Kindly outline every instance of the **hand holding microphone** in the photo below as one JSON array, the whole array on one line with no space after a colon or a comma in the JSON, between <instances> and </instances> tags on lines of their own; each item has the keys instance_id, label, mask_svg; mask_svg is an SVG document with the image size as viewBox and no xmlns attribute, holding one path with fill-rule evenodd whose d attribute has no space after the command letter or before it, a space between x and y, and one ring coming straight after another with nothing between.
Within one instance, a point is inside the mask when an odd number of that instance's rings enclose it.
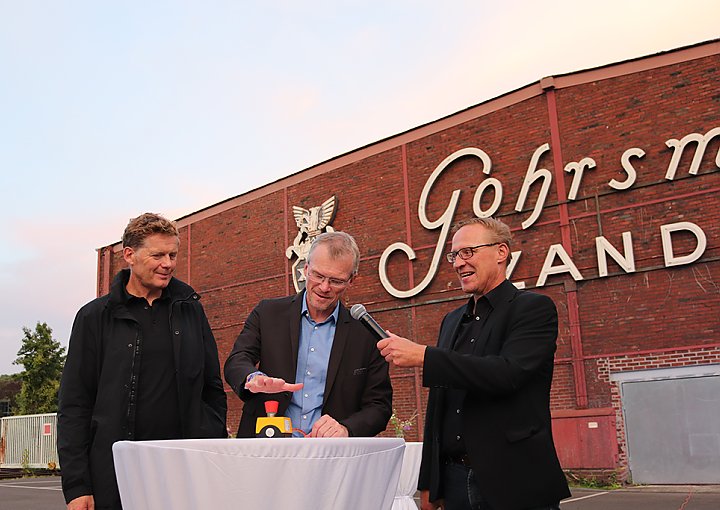
<instances>
[{"instance_id":1,"label":"hand holding microphone","mask_svg":"<svg viewBox=\"0 0 720 510\"><path fill-rule=\"evenodd\" d=\"M351 307L350 313L353 318L362 322L379 340L377 347L386 361L400 367L423 367L426 346L418 344L412 341L394 334L392 332L383 330L379 325L366 310L362 304L356 304Z\"/></svg>"}]
</instances>

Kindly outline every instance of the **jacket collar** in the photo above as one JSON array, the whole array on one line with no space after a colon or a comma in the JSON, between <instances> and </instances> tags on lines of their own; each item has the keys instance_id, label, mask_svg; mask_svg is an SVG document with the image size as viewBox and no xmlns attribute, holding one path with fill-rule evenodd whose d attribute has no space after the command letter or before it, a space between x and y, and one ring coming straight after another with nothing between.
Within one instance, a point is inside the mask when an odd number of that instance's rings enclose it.
<instances>
[{"instance_id":1,"label":"jacket collar","mask_svg":"<svg viewBox=\"0 0 720 510\"><path fill-rule=\"evenodd\" d=\"M485 296L488 300L493 308L497 308L507 302L512 301L519 291L510 281L506 279L499 285L486 294Z\"/></svg>"},{"instance_id":2,"label":"jacket collar","mask_svg":"<svg viewBox=\"0 0 720 510\"><path fill-rule=\"evenodd\" d=\"M452 327L448 333L440 338L438 346L449 349L457 335L460 325L464 318L470 317L474 314L475 302L474 296L470 296L465 306L459 308L450 313ZM511 282L506 279L496 287L481 297L488 301L492 309L496 309L506 303L512 301L519 291Z\"/></svg>"},{"instance_id":3,"label":"jacket collar","mask_svg":"<svg viewBox=\"0 0 720 510\"><path fill-rule=\"evenodd\" d=\"M505 280L487 293L478 298L478 301L485 299L492 309L496 309L500 305L505 302L511 301L517 291L513 284L507 280ZM476 300L474 295L471 295L468 300L463 310L463 317L465 318L473 316L476 306Z\"/></svg>"},{"instance_id":4,"label":"jacket collar","mask_svg":"<svg viewBox=\"0 0 720 510\"><path fill-rule=\"evenodd\" d=\"M126 268L119 271L113 280L109 295L109 306L117 306L125 303L125 294L124 290L130 278L130 269ZM192 287L174 277L172 277L166 289L167 295L172 302L193 298L197 300L201 297L196 293Z\"/></svg>"},{"instance_id":5,"label":"jacket collar","mask_svg":"<svg viewBox=\"0 0 720 510\"><path fill-rule=\"evenodd\" d=\"M517 290L513 284L506 279L497 286L481 297L487 300L493 309L498 308L503 303L510 301L516 294Z\"/></svg>"}]
</instances>

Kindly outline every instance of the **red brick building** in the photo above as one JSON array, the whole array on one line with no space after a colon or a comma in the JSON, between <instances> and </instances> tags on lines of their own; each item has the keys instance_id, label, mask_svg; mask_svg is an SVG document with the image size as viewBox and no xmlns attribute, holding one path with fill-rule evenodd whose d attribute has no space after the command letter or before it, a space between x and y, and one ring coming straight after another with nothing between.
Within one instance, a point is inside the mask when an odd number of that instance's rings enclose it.
<instances>
[{"instance_id":1,"label":"red brick building","mask_svg":"<svg viewBox=\"0 0 720 510\"><path fill-rule=\"evenodd\" d=\"M294 293L293 266L297 259L298 231L293 206L309 210L336 196L330 227L353 234L362 252L359 280L347 294L347 304L362 303L384 327L425 344L434 344L442 316L466 299L449 264L441 257L448 249L450 224L474 215L495 215L511 225L516 239L510 281L552 297L559 311L560 325L552 399L555 439L564 468L613 471L639 482L719 482L720 460L720 268L720 39L673 51L542 80L470 108L343 155L180 219L181 245L177 276L199 291L218 343L222 365L251 308L262 298ZM416 441L421 435L426 395L419 370L392 370L396 411L402 420L419 413L406 437ZM98 294L105 293L122 262L120 243L99 249ZM229 393L229 422L232 429L238 424L242 403Z\"/></svg>"}]
</instances>

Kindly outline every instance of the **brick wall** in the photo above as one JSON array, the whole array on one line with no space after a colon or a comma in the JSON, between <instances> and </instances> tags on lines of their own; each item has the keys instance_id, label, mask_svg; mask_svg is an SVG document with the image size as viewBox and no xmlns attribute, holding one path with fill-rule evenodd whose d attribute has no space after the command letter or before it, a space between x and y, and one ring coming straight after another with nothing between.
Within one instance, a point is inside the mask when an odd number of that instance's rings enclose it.
<instances>
[{"instance_id":1,"label":"brick wall","mask_svg":"<svg viewBox=\"0 0 720 510\"><path fill-rule=\"evenodd\" d=\"M576 282L568 273L548 276L545 285L534 290L550 296L558 306L560 325L552 399L553 411L616 408L620 450L625 446L618 393L607 373L659 364L663 365L717 363L720 298L720 214L718 210L720 135L709 141L696 176L688 173L694 151L685 151L673 180L664 178L673 154L665 141L720 128L720 43L710 43L665 54L547 80L410 131L321 164L249 194L236 197L179 220L182 238L177 276L193 285L200 294L217 339L222 364L252 307L263 297L286 295L292 291L291 264L284 253L297 233L291 206L314 207L334 195L339 199L332 227L354 234L362 253L359 279L346 295L346 304L363 303L383 326L426 345L434 345L442 316L466 300L449 264L442 262L427 288L408 299L395 299L381 284L378 268L381 255L390 244L402 241L413 248L418 258L410 262L400 251L390 255L386 268L393 287L406 290L418 285L429 271L440 231L424 229L417 214L422 192L431 174L446 157L463 148L480 148L493 163L489 176L478 158L464 157L451 164L436 180L424 205L428 220L437 220L447 208L454 190L460 190L454 221L472 217L475 191L487 177L499 179L503 190L497 215L512 227L516 240L513 249L522 251L511 280L534 288L551 245L562 245L584 279ZM690 264L665 268L660 226L679 222L693 222L707 234L707 246L701 258ZM427 390L421 387L420 371L393 368L394 406L402 420L416 415L408 439L420 439ZM540 195L540 182L532 185L522 212L515 209L533 153L545 143L551 144L536 165L549 170L553 180L541 215L531 227L523 229ZM631 232L636 271L628 274L609 257L607 277L600 277L594 238L603 236L622 253L622 232ZM107 289L107 279L123 265L117 245L99 250L98 289ZM625 191L611 188L607 182L626 180L620 158L628 148L641 148L645 156L630 160L638 175L635 184ZM575 175L564 171L565 164L592 157L595 167L586 169L574 200L567 199ZM672 238L676 255L692 251L696 239L682 231ZM240 401L229 393L229 426L236 428L241 410ZM488 209L496 196L488 189L479 205ZM620 468L626 465L627 456L620 455Z\"/></svg>"}]
</instances>

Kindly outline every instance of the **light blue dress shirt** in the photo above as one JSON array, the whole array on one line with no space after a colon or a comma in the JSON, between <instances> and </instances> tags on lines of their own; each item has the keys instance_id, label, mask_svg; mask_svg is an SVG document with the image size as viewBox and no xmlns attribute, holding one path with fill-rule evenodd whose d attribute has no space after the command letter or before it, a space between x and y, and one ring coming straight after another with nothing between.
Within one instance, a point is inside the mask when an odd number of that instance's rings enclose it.
<instances>
[{"instance_id":1,"label":"light blue dress shirt","mask_svg":"<svg viewBox=\"0 0 720 510\"><path fill-rule=\"evenodd\" d=\"M306 433L310 432L314 423L321 417L329 360L334 337L339 310L339 302L330 316L323 323L316 323L309 315L305 294L303 301L301 315L301 325L295 383L304 383L303 389L293 393L290 404L285 415L292 420L293 427L301 429Z\"/></svg>"}]
</instances>

